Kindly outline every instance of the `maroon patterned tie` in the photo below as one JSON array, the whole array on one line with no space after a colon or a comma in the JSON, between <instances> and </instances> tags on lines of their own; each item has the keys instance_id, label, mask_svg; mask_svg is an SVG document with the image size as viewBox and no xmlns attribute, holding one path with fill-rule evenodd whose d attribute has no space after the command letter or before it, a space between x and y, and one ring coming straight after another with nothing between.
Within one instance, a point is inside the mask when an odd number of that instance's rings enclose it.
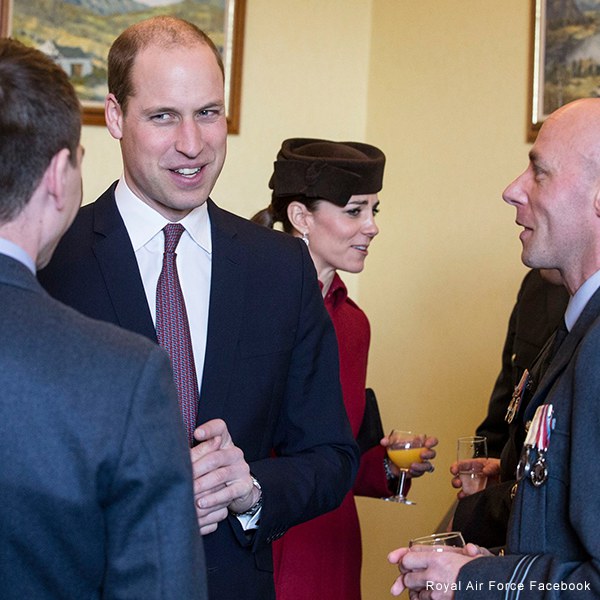
<instances>
[{"instance_id":1,"label":"maroon patterned tie","mask_svg":"<svg viewBox=\"0 0 600 600\"><path fill-rule=\"evenodd\" d=\"M189 327L185 304L177 271L175 250L185 229L181 224L169 224L164 228L165 244L162 270L158 280L156 298L156 327L159 343L170 355L181 410L190 446L193 442L193 433L196 421L198 400L198 387Z\"/></svg>"}]
</instances>

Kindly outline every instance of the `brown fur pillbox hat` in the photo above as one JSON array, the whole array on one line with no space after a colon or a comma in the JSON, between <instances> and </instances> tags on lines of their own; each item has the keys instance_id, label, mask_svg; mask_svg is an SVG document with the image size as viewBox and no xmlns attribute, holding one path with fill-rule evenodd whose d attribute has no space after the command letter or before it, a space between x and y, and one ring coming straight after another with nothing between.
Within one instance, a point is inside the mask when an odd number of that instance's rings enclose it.
<instances>
[{"instance_id":1,"label":"brown fur pillbox hat","mask_svg":"<svg viewBox=\"0 0 600 600\"><path fill-rule=\"evenodd\" d=\"M275 196L303 195L309 198L322 198L340 206L345 206L351 196L361 194L373 194L381 191L385 161L385 155L377 148L367 144L355 142L336 142L327 140L303 138L292 138L284 141L274 164L274 171L269 184Z\"/></svg>"}]
</instances>

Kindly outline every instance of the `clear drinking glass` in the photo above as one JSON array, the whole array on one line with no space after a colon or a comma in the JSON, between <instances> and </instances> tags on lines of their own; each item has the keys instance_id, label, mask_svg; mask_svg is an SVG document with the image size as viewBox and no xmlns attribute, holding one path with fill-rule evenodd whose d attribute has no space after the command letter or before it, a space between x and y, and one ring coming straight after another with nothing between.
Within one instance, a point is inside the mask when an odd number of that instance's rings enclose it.
<instances>
[{"instance_id":1,"label":"clear drinking glass","mask_svg":"<svg viewBox=\"0 0 600 600\"><path fill-rule=\"evenodd\" d=\"M465 546L465 542L460 532L448 532L444 533L436 533L421 537L411 539L409 543L409 548L413 551L432 551L441 552L446 550L450 547L457 548L462 548Z\"/></svg>"},{"instance_id":2,"label":"clear drinking glass","mask_svg":"<svg viewBox=\"0 0 600 600\"><path fill-rule=\"evenodd\" d=\"M478 492L485 488L487 483L487 477L482 473L488 456L487 451L487 439L483 436L468 436L458 438L457 447L457 456L459 475L464 493L468 495Z\"/></svg>"}]
</instances>

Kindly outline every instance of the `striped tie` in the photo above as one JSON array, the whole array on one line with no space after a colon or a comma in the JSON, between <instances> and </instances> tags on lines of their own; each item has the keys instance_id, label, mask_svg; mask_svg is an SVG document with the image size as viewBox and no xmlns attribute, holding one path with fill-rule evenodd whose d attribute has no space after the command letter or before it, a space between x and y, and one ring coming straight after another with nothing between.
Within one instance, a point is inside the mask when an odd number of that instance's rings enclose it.
<instances>
[{"instance_id":1,"label":"striped tie","mask_svg":"<svg viewBox=\"0 0 600 600\"><path fill-rule=\"evenodd\" d=\"M181 224L168 224L164 229L165 245L162 270L158 280L156 298L156 327L158 340L161 346L166 349L171 359L178 397L188 438L189 446L193 444L193 433L196 422L198 399L198 387L189 327L186 309L177 271L175 250L185 229Z\"/></svg>"}]
</instances>

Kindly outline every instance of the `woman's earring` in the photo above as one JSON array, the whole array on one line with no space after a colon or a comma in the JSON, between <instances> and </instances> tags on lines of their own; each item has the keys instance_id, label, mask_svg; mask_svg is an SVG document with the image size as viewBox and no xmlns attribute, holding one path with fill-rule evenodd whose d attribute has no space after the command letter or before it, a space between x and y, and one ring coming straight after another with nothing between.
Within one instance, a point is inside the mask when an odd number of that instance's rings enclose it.
<instances>
[{"instance_id":1,"label":"woman's earring","mask_svg":"<svg viewBox=\"0 0 600 600\"><path fill-rule=\"evenodd\" d=\"M307 232L303 232L302 235L302 241L306 244L307 248L309 245L309 241Z\"/></svg>"}]
</instances>

